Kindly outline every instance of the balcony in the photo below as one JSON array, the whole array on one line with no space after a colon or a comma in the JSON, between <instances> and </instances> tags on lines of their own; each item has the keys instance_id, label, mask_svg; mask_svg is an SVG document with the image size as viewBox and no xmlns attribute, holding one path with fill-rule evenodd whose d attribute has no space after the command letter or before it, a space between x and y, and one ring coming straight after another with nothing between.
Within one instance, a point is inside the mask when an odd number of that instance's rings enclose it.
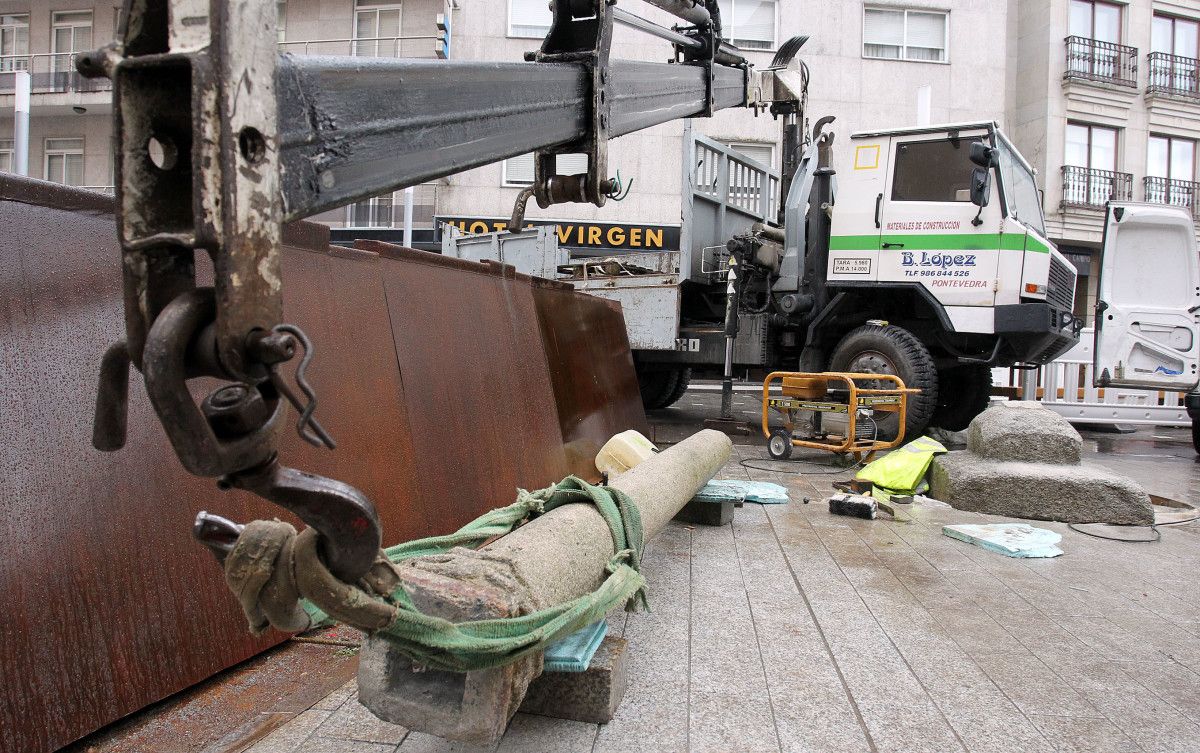
<instances>
[{"instance_id":1,"label":"balcony","mask_svg":"<svg viewBox=\"0 0 1200 753\"><path fill-rule=\"evenodd\" d=\"M1102 209L1109 200L1132 200L1133 174L1071 166L1064 166L1062 170L1063 182L1063 198L1061 204L1065 208Z\"/></svg>"},{"instance_id":2,"label":"balcony","mask_svg":"<svg viewBox=\"0 0 1200 753\"><path fill-rule=\"evenodd\" d=\"M439 37L431 35L422 35L391 37L327 39L323 40L290 40L279 43L280 52L298 55L318 55L399 58L436 58L435 41Z\"/></svg>"},{"instance_id":3,"label":"balcony","mask_svg":"<svg viewBox=\"0 0 1200 753\"><path fill-rule=\"evenodd\" d=\"M87 79L77 72L74 65L74 53L50 54L4 55L0 57L0 95L15 93L15 71L28 71L31 76L31 91L35 94L80 92L84 93L110 91L112 87L111 81L107 79Z\"/></svg>"},{"instance_id":4,"label":"balcony","mask_svg":"<svg viewBox=\"0 0 1200 753\"><path fill-rule=\"evenodd\" d=\"M1147 94L1162 93L1200 99L1200 60L1161 52L1152 52L1147 57L1149 78Z\"/></svg>"},{"instance_id":5,"label":"balcony","mask_svg":"<svg viewBox=\"0 0 1200 753\"><path fill-rule=\"evenodd\" d=\"M1150 203L1175 205L1187 208L1196 219L1200 219L1200 201L1197 200L1200 193L1200 183L1152 176L1148 176L1143 179L1144 184L1145 200Z\"/></svg>"},{"instance_id":6,"label":"balcony","mask_svg":"<svg viewBox=\"0 0 1200 753\"><path fill-rule=\"evenodd\" d=\"M1137 48L1105 42L1077 36L1066 37L1066 71L1063 79L1079 79L1125 87L1137 87Z\"/></svg>"},{"instance_id":7,"label":"balcony","mask_svg":"<svg viewBox=\"0 0 1200 753\"><path fill-rule=\"evenodd\" d=\"M112 81L103 78L89 79L78 74L74 65L74 53L50 54L0 55L0 95L15 94L15 71L28 71L31 75L31 91L35 94L80 92L84 93L112 91ZM279 43L280 52L302 55L331 55L373 57L435 58L435 34L414 36L292 41Z\"/></svg>"}]
</instances>

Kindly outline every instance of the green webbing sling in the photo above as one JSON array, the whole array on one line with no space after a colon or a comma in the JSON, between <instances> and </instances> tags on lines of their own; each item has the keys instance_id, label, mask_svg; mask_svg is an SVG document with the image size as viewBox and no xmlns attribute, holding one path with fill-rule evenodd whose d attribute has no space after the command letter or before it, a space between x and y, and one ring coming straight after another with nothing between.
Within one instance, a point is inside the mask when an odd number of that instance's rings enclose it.
<instances>
[{"instance_id":1,"label":"green webbing sling","mask_svg":"<svg viewBox=\"0 0 1200 753\"><path fill-rule=\"evenodd\" d=\"M387 639L418 664L437 669L462 672L491 668L511 662L604 617L607 612L624 601L627 611L648 606L639 564L644 536L639 511L626 494L610 487L593 486L572 475L554 486L533 492L519 490L515 504L491 510L453 533L406 542L384 550L393 564L428 555L444 554L455 547L477 548L490 539L508 533L521 524L567 503L593 503L610 528L616 552L607 565L608 577L595 591L573 600L526 615L456 623L419 612L403 588L396 588L388 601L398 609L394 621L374 634ZM304 609L313 617L314 625L329 619L311 603L303 602Z\"/></svg>"}]
</instances>

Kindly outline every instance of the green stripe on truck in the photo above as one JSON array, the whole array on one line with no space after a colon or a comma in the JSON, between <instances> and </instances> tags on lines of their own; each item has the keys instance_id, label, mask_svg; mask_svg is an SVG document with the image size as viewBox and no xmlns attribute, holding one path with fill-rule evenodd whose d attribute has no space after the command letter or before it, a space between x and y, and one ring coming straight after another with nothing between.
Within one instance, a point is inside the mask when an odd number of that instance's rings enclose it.
<instances>
[{"instance_id":1,"label":"green stripe on truck","mask_svg":"<svg viewBox=\"0 0 1200 753\"><path fill-rule=\"evenodd\" d=\"M904 244L904 248L919 250L986 250L990 249L1013 250L1026 250L1039 253L1049 253L1049 248L1031 236L1014 233L1001 234L987 233L949 233L943 234L855 235L831 236L829 246L831 251L880 251L881 243Z\"/></svg>"}]
</instances>

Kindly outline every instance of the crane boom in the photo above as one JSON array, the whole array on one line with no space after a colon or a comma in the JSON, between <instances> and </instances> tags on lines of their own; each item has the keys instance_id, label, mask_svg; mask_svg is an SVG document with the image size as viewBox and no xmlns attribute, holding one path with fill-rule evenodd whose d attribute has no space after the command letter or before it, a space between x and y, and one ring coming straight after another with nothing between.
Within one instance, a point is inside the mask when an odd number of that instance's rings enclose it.
<instances>
[{"instance_id":1,"label":"crane boom","mask_svg":"<svg viewBox=\"0 0 1200 753\"><path fill-rule=\"evenodd\" d=\"M351 486L282 466L276 440L289 402L301 413L297 431L311 444L334 447L314 415L316 400L302 373L314 347L299 329L282 321L281 225L381 193L533 151L536 177L513 210L518 225L529 197L543 207L566 202L605 203L620 187L608 174L607 143L613 137L683 117L706 116L727 107L763 107L791 95L780 67L757 73L722 36L716 0L649 0L693 25L668 29L615 9L615 0L557 0L547 38L523 63L294 56L278 53L275 0L125 0L119 41L76 59L81 74L113 79L118 229L123 252L126 339L110 348L102 365L94 434L96 448L112 451L123 446L129 365L142 371L150 399L183 466L196 475L218 478L221 486L247 489L296 513L320 534L322 554L334 575L353 583L371 566L382 538L372 503ZM671 63L609 61L612 31L618 17L622 24L672 42L676 57ZM231 522L201 514L196 535L221 556L240 529ZM585 174L557 175L555 155L580 151L589 157ZM203 250L213 260L213 287L197 287L194 253ZM212 376L223 383L197 405L186 382ZM282 372L303 351L293 377Z\"/></svg>"}]
</instances>

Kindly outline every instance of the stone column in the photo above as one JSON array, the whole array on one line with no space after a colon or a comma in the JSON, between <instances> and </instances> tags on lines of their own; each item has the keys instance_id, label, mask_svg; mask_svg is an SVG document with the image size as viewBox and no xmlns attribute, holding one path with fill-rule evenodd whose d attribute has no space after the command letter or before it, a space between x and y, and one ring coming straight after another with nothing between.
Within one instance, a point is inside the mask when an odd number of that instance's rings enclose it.
<instances>
[{"instance_id":1,"label":"stone column","mask_svg":"<svg viewBox=\"0 0 1200 753\"><path fill-rule=\"evenodd\" d=\"M403 585L422 612L457 621L513 616L571 600L594 590L607 576L605 566L614 554L613 538L605 521L592 504L571 504L553 510L478 551L457 549L448 554L414 560L401 568ZM381 719L452 740L487 743L498 740L523 699L529 683L541 673L542 656L537 654L496 669L459 673L417 668L382 638L368 638L360 652L359 700ZM639 509L647 541L658 532L728 460L732 444L725 434L705 429L610 481L611 486L628 494Z\"/></svg>"}]
</instances>

